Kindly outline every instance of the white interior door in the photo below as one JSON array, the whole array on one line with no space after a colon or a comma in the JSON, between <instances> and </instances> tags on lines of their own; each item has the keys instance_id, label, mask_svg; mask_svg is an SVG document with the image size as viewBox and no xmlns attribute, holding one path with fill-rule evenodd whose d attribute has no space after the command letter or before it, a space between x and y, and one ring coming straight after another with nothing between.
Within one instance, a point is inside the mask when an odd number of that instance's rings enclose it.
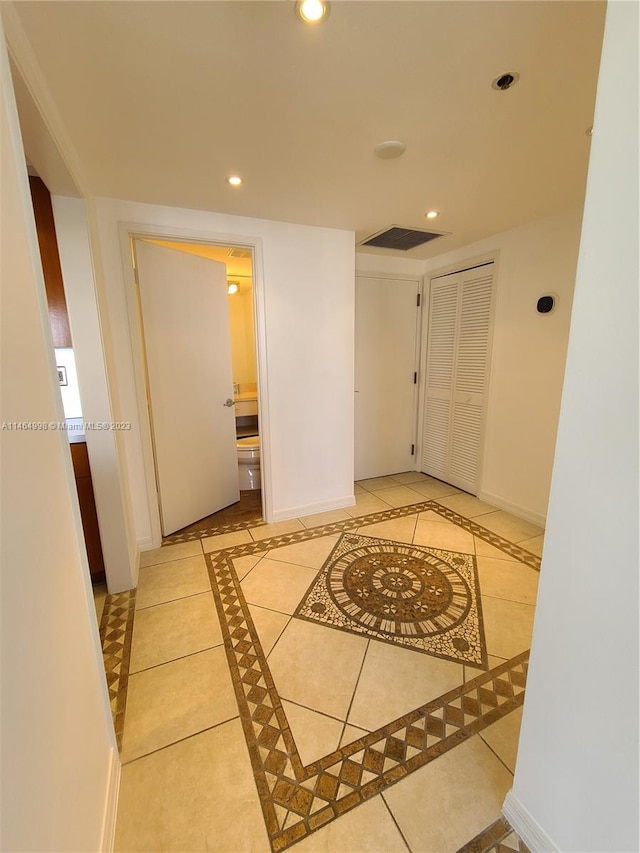
<instances>
[{"instance_id":1,"label":"white interior door","mask_svg":"<svg viewBox=\"0 0 640 853\"><path fill-rule=\"evenodd\" d=\"M413 469L416 422L416 353L419 281L356 276L355 292L355 476L357 480L392 474Z\"/></svg>"},{"instance_id":2,"label":"white interior door","mask_svg":"<svg viewBox=\"0 0 640 853\"><path fill-rule=\"evenodd\" d=\"M421 471L477 494L479 488L481 443L484 425L484 407L488 377L492 298L493 264L486 265L432 279L430 289Z\"/></svg>"},{"instance_id":3,"label":"white interior door","mask_svg":"<svg viewBox=\"0 0 640 853\"><path fill-rule=\"evenodd\" d=\"M224 403L233 397L233 386L226 267L221 263L137 239L136 252L144 343L146 355L150 410L163 536L176 531L238 500L239 496L234 407Z\"/></svg>"}]
</instances>

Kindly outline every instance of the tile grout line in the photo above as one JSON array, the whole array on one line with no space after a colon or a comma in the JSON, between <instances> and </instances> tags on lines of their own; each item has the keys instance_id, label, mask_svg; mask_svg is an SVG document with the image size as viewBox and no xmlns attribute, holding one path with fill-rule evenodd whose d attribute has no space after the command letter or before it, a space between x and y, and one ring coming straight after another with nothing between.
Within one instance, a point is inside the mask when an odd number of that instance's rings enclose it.
<instances>
[{"instance_id":1,"label":"tile grout line","mask_svg":"<svg viewBox=\"0 0 640 853\"><path fill-rule=\"evenodd\" d=\"M344 721L338 717L327 713L327 712L318 710L317 708L313 708L302 703L288 698L281 695L281 701L291 704L303 709L311 711L316 714L336 722L343 723Z\"/></svg>"},{"instance_id":2,"label":"tile grout line","mask_svg":"<svg viewBox=\"0 0 640 853\"><path fill-rule=\"evenodd\" d=\"M409 853L412 853L411 848L397 820L396 819L390 806L386 799L383 791L380 796L388 812L400 835Z\"/></svg>"},{"instance_id":3,"label":"tile grout line","mask_svg":"<svg viewBox=\"0 0 640 853\"><path fill-rule=\"evenodd\" d=\"M267 659L272 654L279 642L288 626L289 626L293 618L292 614L287 614L289 618L284 626L278 635L274 643L268 653L265 652L265 658Z\"/></svg>"},{"instance_id":4,"label":"tile grout line","mask_svg":"<svg viewBox=\"0 0 640 853\"><path fill-rule=\"evenodd\" d=\"M230 722L240 719L240 714L235 715L191 734L187 735L150 751L124 761L121 759L122 767L131 765L136 762L158 753L199 736L200 735L218 728Z\"/></svg>"},{"instance_id":5,"label":"tile grout line","mask_svg":"<svg viewBox=\"0 0 640 853\"><path fill-rule=\"evenodd\" d=\"M180 661L217 648L222 648L223 644L222 639L219 643L189 652L159 663L148 666L141 669L133 670L129 669L129 679L136 675L148 672L178 661Z\"/></svg>"},{"instance_id":6,"label":"tile grout line","mask_svg":"<svg viewBox=\"0 0 640 853\"><path fill-rule=\"evenodd\" d=\"M510 774L513 779L515 771L510 769L505 762L492 746L486 740L482 733L479 733L479 737L480 737L482 741L493 754L496 758Z\"/></svg>"},{"instance_id":7,"label":"tile grout line","mask_svg":"<svg viewBox=\"0 0 640 853\"><path fill-rule=\"evenodd\" d=\"M357 691L369 648L372 639L368 638L363 656L349 704L347 710L341 735L337 743L340 744L344 736L355 697Z\"/></svg>"},{"instance_id":8,"label":"tile grout line","mask_svg":"<svg viewBox=\"0 0 640 853\"><path fill-rule=\"evenodd\" d=\"M166 604L171 604L173 603L202 595L209 595L211 591L210 588L199 592L189 593L183 596L166 600L151 604L140 606L135 608L135 612L140 612L149 610L155 607L160 607Z\"/></svg>"}]
</instances>

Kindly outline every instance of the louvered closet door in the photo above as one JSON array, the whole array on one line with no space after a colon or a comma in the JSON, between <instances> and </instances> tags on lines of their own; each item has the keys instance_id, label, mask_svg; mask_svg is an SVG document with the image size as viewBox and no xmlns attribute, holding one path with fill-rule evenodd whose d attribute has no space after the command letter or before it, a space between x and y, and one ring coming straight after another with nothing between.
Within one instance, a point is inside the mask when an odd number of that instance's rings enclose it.
<instances>
[{"instance_id":1,"label":"louvered closet door","mask_svg":"<svg viewBox=\"0 0 640 853\"><path fill-rule=\"evenodd\" d=\"M448 277L432 281L430 294L424 422L422 470L439 479L446 479L450 453L450 427L452 407L455 345L458 311L459 289L457 280Z\"/></svg>"},{"instance_id":2,"label":"louvered closet door","mask_svg":"<svg viewBox=\"0 0 640 853\"><path fill-rule=\"evenodd\" d=\"M489 264L475 269L434 279L431 286L427 352L427 373L425 401L422 470L475 494L479 487L479 471L484 405L487 383L492 296L493 265Z\"/></svg>"}]
</instances>

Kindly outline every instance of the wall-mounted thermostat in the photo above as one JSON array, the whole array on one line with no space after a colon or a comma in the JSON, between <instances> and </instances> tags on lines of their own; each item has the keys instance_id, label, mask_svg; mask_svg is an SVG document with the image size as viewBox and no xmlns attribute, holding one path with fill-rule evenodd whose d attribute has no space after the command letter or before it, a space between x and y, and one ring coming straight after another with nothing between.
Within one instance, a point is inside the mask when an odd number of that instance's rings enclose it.
<instances>
[{"instance_id":1,"label":"wall-mounted thermostat","mask_svg":"<svg viewBox=\"0 0 640 853\"><path fill-rule=\"evenodd\" d=\"M536 309L539 314L549 314L555 309L557 301L557 296L554 294L548 294L540 297L537 302Z\"/></svg>"}]
</instances>

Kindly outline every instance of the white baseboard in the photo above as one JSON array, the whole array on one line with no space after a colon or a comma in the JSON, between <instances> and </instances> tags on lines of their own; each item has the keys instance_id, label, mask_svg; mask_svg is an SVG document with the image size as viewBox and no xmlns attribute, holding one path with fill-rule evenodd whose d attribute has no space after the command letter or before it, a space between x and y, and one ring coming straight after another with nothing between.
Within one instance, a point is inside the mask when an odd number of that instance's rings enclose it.
<instances>
[{"instance_id":1,"label":"white baseboard","mask_svg":"<svg viewBox=\"0 0 640 853\"><path fill-rule=\"evenodd\" d=\"M158 546L155 545L151 537L145 537L137 540L136 542L138 553L139 557L140 552L153 549Z\"/></svg>"},{"instance_id":2,"label":"white baseboard","mask_svg":"<svg viewBox=\"0 0 640 853\"><path fill-rule=\"evenodd\" d=\"M351 494L334 500L288 508L281 510L277 510L273 512L273 522L311 515L352 506L356 503L354 495Z\"/></svg>"},{"instance_id":3,"label":"white baseboard","mask_svg":"<svg viewBox=\"0 0 640 853\"><path fill-rule=\"evenodd\" d=\"M512 789L507 794L502 809L502 813L510 825L529 848L532 853L560 853L560 849L552 840L514 794Z\"/></svg>"},{"instance_id":4,"label":"white baseboard","mask_svg":"<svg viewBox=\"0 0 640 853\"><path fill-rule=\"evenodd\" d=\"M518 505L486 491L480 491L478 495L479 499L511 513L516 516L543 528L546 526L546 516L528 510Z\"/></svg>"},{"instance_id":5,"label":"white baseboard","mask_svg":"<svg viewBox=\"0 0 640 853\"><path fill-rule=\"evenodd\" d=\"M106 800L103 820L101 844L99 849L104 853L111 853L114 848L118 799L121 770L121 764L118 752L116 748L112 749Z\"/></svg>"}]
</instances>

